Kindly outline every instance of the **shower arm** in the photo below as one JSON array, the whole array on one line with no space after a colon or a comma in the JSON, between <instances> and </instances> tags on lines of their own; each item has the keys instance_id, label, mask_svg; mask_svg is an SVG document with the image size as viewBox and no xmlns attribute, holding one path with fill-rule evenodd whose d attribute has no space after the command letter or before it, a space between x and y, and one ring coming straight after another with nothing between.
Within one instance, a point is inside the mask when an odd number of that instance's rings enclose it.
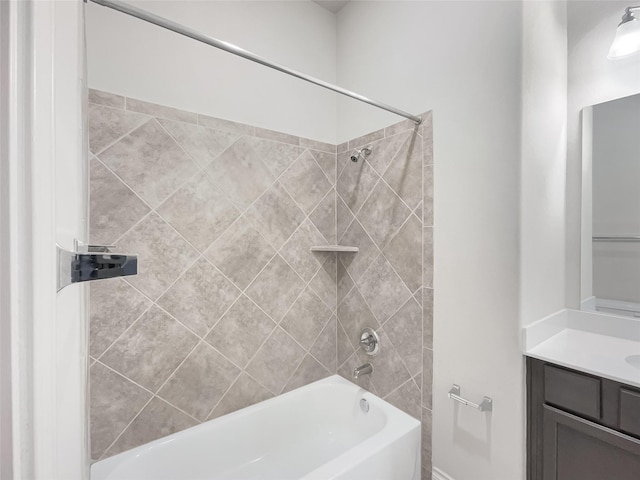
<instances>
[{"instance_id":1,"label":"shower arm","mask_svg":"<svg viewBox=\"0 0 640 480\"><path fill-rule=\"evenodd\" d=\"M99 5L113 9L201 42L289 75L319 86L409 119L418 125L422 122L421 118L386 104L377 101L295 70L269 61L264 58L230 43L208 36L178 23L117 0L84 0L85 2L90 1Z\"/></svg>"}]
</instances>

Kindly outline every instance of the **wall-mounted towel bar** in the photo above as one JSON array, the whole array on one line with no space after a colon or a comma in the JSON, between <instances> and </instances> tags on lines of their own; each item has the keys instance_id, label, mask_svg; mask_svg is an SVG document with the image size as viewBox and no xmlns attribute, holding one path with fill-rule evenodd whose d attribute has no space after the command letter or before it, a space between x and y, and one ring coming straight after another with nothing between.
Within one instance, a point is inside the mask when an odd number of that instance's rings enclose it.
<instances>
[{"instance_id":1,"label":"wall-mounted towel bar","mask_svg":"<svg viewBox=\"0 0 640 480\"><path fill-rule=\"evenodd\" d=\"M457 402L462 404L473 408L478 410L482 412L488 412L492 411L492 399L485 396L480 404L475 403L468 400L460 396L461 391L459 385L454 384L448 393L448 397Z\"/></svg>"},{"instance_id":2,"label":"wall-mounted towel bar","mask_svg":"<svg viewBox=\"0 0 640 480\"><path fill-rule=\"evenodd\" d=\"M613 242L617 241L628 242L640 242L640 235L612 235L610 236L593 236L592 239L593 241L606 242L613 241Z\"/></svg>"}]
</instances>

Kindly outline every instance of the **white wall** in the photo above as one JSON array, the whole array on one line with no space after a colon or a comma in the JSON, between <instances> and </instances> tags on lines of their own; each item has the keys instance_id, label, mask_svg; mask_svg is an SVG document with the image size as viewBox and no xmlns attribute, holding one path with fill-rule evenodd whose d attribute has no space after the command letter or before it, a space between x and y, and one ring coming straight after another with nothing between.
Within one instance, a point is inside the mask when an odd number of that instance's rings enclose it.
<instances>
[{"instance_id":1,"label":"white wall","mask_svg":"<svg viewBox=\"0 0 640 480\"><path fill-rule=\"evenodd\" d=\"M89 87L183 109L333 143L336 139L336 94L283 74L98 5L88 3L86 19ZM193 28L201 32L232 43L266 58L330 82L336 82L335 54L336 50L335 16L311 1L139 1L129 3Z\"/></svg>"},{"instance_id":2,"label":"white wall","mask_svg":"<svg viewBox=\"0 0 640 480\"><path fill-rule=\"evenodd\" d=\"M568 123L567 194L567 275L566 302L569 307L578 308L580 300L588 298L591 293L587 291L580 293L580 284L589 285L590 281L581 278L580 258L581 224L581 190L582 174L580 112L585 107L640 92L640 56L613 61L606 58L618 24L625 8L631 4L625 0L602 0L598 1L569 1L568 7Z\"/></svg>"},{"instance_id":3,"label":"white wall","mask_svg":"<svg viewBox=\"0 0 640 480\"><path fill-rule=\"evenodd\" d=\"M564 242L566 217L565 213L567 86L567 7L564 1L523 2L522 136L521 155L521 187L520 322L524 326L565 307L565 251Z\"/></svg>"},{"instance_id":4,"label":"white wall","mask_svg":"<svg viewBox=\"0 0 640 480\"><path fill-rule=\"evenodd\" d=\"M435 205L435 288L433 464L457 480L519 480L524 478L524 445L523 362L519 349L518 292L521 33L521 2L359 2L349 3L338 17L338 82L342 85L416 113L434 109ZM398 121L397 117L347 101L338 103L339 141ZM479 401L484 394L494 398L494 412L489 416L453 404L446 394L454 382L461 385L463 395Z\"/></svg>"}]
</instances>

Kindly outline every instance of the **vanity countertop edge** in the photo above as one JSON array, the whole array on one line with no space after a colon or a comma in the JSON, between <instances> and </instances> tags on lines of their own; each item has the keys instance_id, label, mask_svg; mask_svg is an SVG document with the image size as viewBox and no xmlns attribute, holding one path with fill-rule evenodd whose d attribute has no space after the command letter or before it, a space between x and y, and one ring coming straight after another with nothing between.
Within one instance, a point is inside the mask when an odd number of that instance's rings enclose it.
<instances>
[{"instance_id":1,"label":"vanity countertop edge","mask_svg":"<svg viewBox=\"0 0 640 480\"><path fill-rule=\"evenodd\" d=\"M640 319L571 309L564 309L522 328L522 343L525 355L552 363L640 388Z\"/></svg>"}]
</instances>

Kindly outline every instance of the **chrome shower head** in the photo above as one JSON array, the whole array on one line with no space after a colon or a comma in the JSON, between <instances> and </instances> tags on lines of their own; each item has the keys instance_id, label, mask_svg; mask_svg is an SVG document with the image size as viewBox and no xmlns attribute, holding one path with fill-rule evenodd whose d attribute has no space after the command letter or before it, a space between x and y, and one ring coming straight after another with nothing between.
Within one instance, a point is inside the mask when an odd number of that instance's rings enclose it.
<instances>
[{"instance_id":1,"label":"chrome shower head","mask_svg":"<svg viewBox=\"0 0 640 480\"><path fill-rule=\"evenodd\" d=\"M364 147L360 149L355 149L350 158L352 162L357 162L361 159L366 159L372 152L371 148L369 147Z\"/></svg>"}]
</instances>

